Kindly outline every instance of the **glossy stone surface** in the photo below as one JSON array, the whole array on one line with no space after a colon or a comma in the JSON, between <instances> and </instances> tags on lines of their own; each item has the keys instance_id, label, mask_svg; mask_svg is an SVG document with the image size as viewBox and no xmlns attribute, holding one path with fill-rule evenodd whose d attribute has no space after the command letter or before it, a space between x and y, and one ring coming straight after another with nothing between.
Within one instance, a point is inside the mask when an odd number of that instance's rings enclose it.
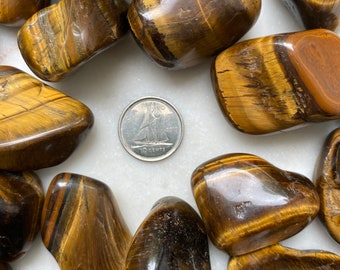
<instances>
[{"instance_id":1,"label":"glossy stone surface","mask_svg":"<svg viewBox=\"0 0 340 270\"><path fill-rule=\"evenodd\" d=\"M67 74L74 70L99 53L113 45L120 38L128 31L128 24L126 16L128 5L124 0L61 0L61 1L47 8L41 10L35 14L23 25L18 34L18 44L22 55L27 64L35 74L43 80L52 81L59 81Z\"/></svg>"},{"instance_id":2,"label":"glossy stone surface","mask_svg":"<svg viewBox=\"0 0 340 270\"><path fill-rule=\"evenodd\" d=\"M29 249L40 228L40 221L41 211L43 204L44 197L43 190L39 177L34 172L23 172L13 173L4 171L0 171L0 256L0 262L10 262L24 255ZM9 269L4 264L2 269Z\"/></svg>"},{"instance_id":3,"label":"glossy stone surface","mask_svg":"<svg viewBox=\"0 0 340 270\"><path fill-rule=\"evenodd\" d=\"M196 65L205 59L214 55L236 42L249 30L256 21L260 12L261 6L261 0L202 0L198 1L194 0L188 0L184 1L180 0L165 1L141 0L133 0L129 9L128 18L132 32L137 42L150 57L152 59L161 66L171 69L181 69Z\"/></svg>"},{"instance_id":4,"label":"glossy stone surface","mask_svg":"<svg viewBox=\"0 0 340 270\"><path fill-rule=\"evenodd\" d=\"M192 179L193 193L208 234L215 245L232 256L241 255L279 242L295 234L304 228L316 216L319 209L319 199L313 183L305 177L299 174L282 170L259 157L251 154L234 153L215 158L201 165L193 172Z\"/></svg>"},{"instance_id":5,"label":"glossy stone surface","mask_svg":"<svg viewBox=\"0 0 340 270\"><path fill-rule=\"evenodd\" d=\"M56 165L67 159L80 142L93 123L93 116L89 108L80 102L47 85L44 84L28 74L10 66L0 66L0 106L1 110L0 117L0 169L6 170L19 171L44 168Z\"/></svg>"},{"instance_id":6,"label":"glossy stone surface","mask_svg":"<svg viewBox=\"0 0 340 270\"><path fill-rule=\"evenodd\" d=\"M340 0L329 0L325 1L315 0L281 0L301 23L303 24L306 29L323 28L333 30L337 29L339 24L340 12Z\"/></svg>"},{"instance_id":7,"label":"glossy stone surface","mask_svg":"<svg viewBox=\"0 0 340 270\"><path fill-rule=\"evenodd\" d=\"M228 270L274 270L272 269L281 270L301 270L324 269L333 270L340 269L340 256L330 252L319 250L298 250L277 245L274 245L251 253L236 257L232 257L229 261Z\"/></svg>"},{"instance_id":8,"label":"glossy stone surface","mask_svg":"<svg viewBox=\"0 0 340 270\"><path fill-rule=\"evenodd\" d=\"M275 35L241 42L222 52L217 58L212 68L212 78L217 98L224 115L240 131L251 134L265 134L302 126L307 123L320 122L335 119L340 119L340 95L338 94L340 85L340 76L336 76L340 71L340 38L334 33L328 30L320 29L294 33Z\"/></svg>"},{"instance_id":9,"label":"glossy stone surface","mask_svg":"<svg viewBox=\"0 0 340 270\"><path fill-rule=\"evenodd\" d=\"M329 134L325 141L316 166L315 173L315 180L317 189L320 199L320 209L319 216L332 237L340 244L340 127Z\"/></svg>"},{"instance_id":10,"label":"glossy stone surface","mask_svg":"<svg viewBox=\"0 0 340 270\"><path fill-rule=\"evenodd\" d=\"M184 201L175 197L166 197L156 202L149 214L140 226L135 234L127 256L125 269L133 270L144 269L152 270L165 269L171 270L184 269L206 270L210 269L210 265L208 244L208 240L202 220L192 207Z\"/></svg>"},{"instance_id":11,"label":"glossy stone surface","mask_svg":"<svg viewBox=\"0 0 340 270\"><path fill-rule=\"evenodd\" d=\"M30 17L39 10L46 7L50 4L50 0L0 0L0 24L3 24L11 26L20 26Z\"/></svg>"},{"instance_id":12,"label":"glossy stone surface","mask_svg":"<svg viewBox=\"0 0 340 270\"><path fill-rule=\"evenodd\" d=\"M123 269L125 259L129 244L131 239L131 235L120 212L117 204L109 187L100 181L81 175L66 173L62 173L54 177L48 189L42 215L42 231L41 229L43 243L55 258L61 270L68 270L72 269L83 270L119 270Z\"/></svg>"}]
</instances>

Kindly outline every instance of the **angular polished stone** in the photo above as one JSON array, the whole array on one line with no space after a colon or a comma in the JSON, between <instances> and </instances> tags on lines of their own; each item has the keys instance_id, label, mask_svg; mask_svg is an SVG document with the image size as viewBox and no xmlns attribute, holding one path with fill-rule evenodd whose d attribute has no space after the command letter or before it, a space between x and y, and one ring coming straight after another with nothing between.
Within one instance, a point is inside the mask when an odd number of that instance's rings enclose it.
<instances>
[{"instance_id":1,"label":"angular polished stone","mask_svg":"<svg viewBox=\"0 0 340 270\"><path fill-rule=\"evenodd\" d=\"M175 270L179 269L206 270L210 269L210 265L208 244L208 240L202 220L192 207L184 201L175 197L165 197L157 202L153 207L150 213L140 226L134 236L127 256L125 268L123 269L130 270L144 269L153 270L164 269Z\"/></svg>"},{"instance_id":2,"label":"angular polished stone","mask_svg":"<svg viewBox=\"0 0 340 270\"><path fill-rule=\"evenodd\" d=\"M315 180L317 189L320 199L320 207L319 216L332 237L340 244L340 128L338 128L330 133L326 139L316 165L315 174Z\"/></svg>"},{"instance_id":3,"label":"angular polished stone","mask_svg":"<svg viewBox=\"0 0 340 270\"><path fill-rule=\"evenodd\" d=\"M35 14L23 25L18 34L18 44L22 55L27 64L35 74L43 80L52 81L59 81L67 74L74 70L99 53L113 45L120 38L128 31L128 24L126 15L128 4L123 0L62 0L55 4L41 10Z\"/></svg>"},{"instance_id":4,"label":"angular polished stone","mask_svg":"<svg viewBox=\"0 0 340 270\"><path fill-rule=\"evenodd\" d=\"M39 10L46 7L50 4L50 0L0 0L0 24L4 24L10 26L20 26L30 17Z\"/></svg>"},{"instance_id":5,"label":"angular polished stone","mask_svg":"<svg viewBox=\"0 0 340 270\"><path fill-rule=\"evenodd\" d=\"M46 247L54 257L62 270L78 269L81 270L119 270L123 269L124 264L129 244L131 240L131 235L120 212L117 204L109 187L100 181L81 175L67 173L63 173L54 177L48 189L42 215L42 240Z\"/></svg>"},{"instance_id":6,"label":"angular polished stone","mask_svg":"<svg viewBox=\"0 0 340 270\"><path fill-rule=\"evenodd\" d=\"M281 0L295 16L300 23L307 29L322 28L333 30L337 29L339 24L340 12L340 0L329 0L325 1L315 0Z\"/></svg>"},{"instance_id":7,"label":"angular polished stone","mask_svg":"<svg viewBox=\"0 0 340 270\"><path fill-rule=\"evenodd\" d=\"M20 171L44 168L56 165L67 159L81 141L93 123L93 116L89 108L80 102L47 85L46 85L24 72L9 66L0 66L0 169L15 171Z\"/></svg>"},{"instance_id":8,"label":"angular polished stone","mask_svg":"<svg viewBox=\"0 0 340 270\"><path fill-rule=\"evenodd\" d=\"M29 249L40 228L40 219L44 198L43 189L39 177L33 172L20 172L15 173L3 171L0 171L0 262L10 262L24 255ZM9 269L4 265L2 269Z\"/></svg>"},{"instance_id":9,"label":"angular polished stone","mask_svg":"<svg viewBox=\"0 0 340 270\"><path fill-rule=\"evenodd\" d=\"M319 199L313 183L305 177L299 174L282 170L255 155L235 153L219 157L202 164L193 172L192 179L193 193L208 234L215 245L232 256L241 255L282 241L302 230L317 215L319 208Z\"/></svg>"},{"instance_id":10,"label":"angular polished stone","mask_svg":"<svg viewBox=\"0 0 340 270\"><path fill-rule=\"evenodd\" d=\"M142 0L133 0L129 9L128 18L132 32L137 42L151 59L152 59L161 66L170 69L182 69L196 65L205 59L218 53L231 45L241 38L252 26L256 21L259 15L261 7L261 0L202 0L198 1L194 0L188 0L184 1L180 0L164 1Z\"/></svg>"},{"instance_id":11,"label":"angular polished stone","mask_svg":"<svg viewBox=\"0 0 340 270\"><path fill-rule=\"evenodd\" d=\"M243 132L251 134L265 134L302 126L307 123L320 122L335 119L340 119L340 97L339 92L340 76L335 75L340 73L340 38L334 33L328 30L320 29L301 32L270 36L241 42L224 51L217 57L212 69L212 78L217 98L224 114L237 129Z\"/></svg>"},{"instance_id":12,"label":"angular polished stone","mask_svg":"<svg viewBox=\"0 0 340 270\"><path fill-rule=\"evenodd\" d=\"M301 270L324 269L333 270L340 269L340 256L330 252L319 250L298 250L277 245L274 245L251 253L240 256L230 258L228 265L228 270L274 270L272 269L281 270Z\"/></svg>"}]
</instances>

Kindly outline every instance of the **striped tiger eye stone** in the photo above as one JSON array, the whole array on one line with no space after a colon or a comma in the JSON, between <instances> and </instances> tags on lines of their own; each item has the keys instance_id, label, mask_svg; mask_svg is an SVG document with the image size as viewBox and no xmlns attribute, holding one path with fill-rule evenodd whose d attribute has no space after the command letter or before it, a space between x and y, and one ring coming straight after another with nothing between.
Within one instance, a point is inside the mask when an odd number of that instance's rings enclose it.
<instances>
[{"instance_id":1,"label":"striped tiger eye stone","mask_svg":"<svg viewBox=\"0 0 340 270\"><path fill-rule=\"evenodd\" d=\"M109 187L100 181L81 175L66 173L56 175L50 185L47 192L42 214L42 239L44 244L54 257L62 270L76 269L83 270L119 270L123 269L126 255L131 238L130 233L120 212L117 204Z\"/></svg>"},{"instance_id":2,"label":"striped tiger eye stone","mask_svg":"<svg viewBox=\"0 0 340 270\"><path fill-rule=\"evenodd\" d=\"M336 119L340 119L340 97L339 93L340 81L340 56L340 38L334 33L328 30L319 29L301 32L275 35L241 42L224 51L217 57L212 69L212 78L217 98L224 114L237 129L243 132L251 134L265 134L301 126L306 123L319 122Z\"/></svg>"},{"instance_id":3,"label":"striped tiger eye stone","mask_svg":"<svg viewBox=\"0 0 340 270\"><path fill-rule=\"evenodd\" d=\"M257 250L277 243L299 232L317 215L319 208L319 200L318 195L312 182L302 175L280 169L259 157L251 154L234 153L215 158L201 165L192 174L192 187L194 196L209 236L213 243L220 249L225 251L232 256L237 256Z\"/></svg>"},{"instance_id":4,"label":"striped tiger eye stone","mask_svg":"<svg viewBox=\"0 0 340 270\"><path fill-rule=\"evenodd\" d=\"M275 245L251 253L230 258L228 265L228 270L253 270L257 269L266 270L300 270L323 269L335 270L340 268L340 256L333 253L321 250L298 250L281 246L282 245Z\"/></svg>"},{"instance_id":5,"label":"striped tiger eye stone","mask_svg":"<svg viewBox=\"0 0 340 270\"><path fill-rule=\"evenodd\" d=\"M330 133L326 139L316 165L315 174L315 180L317 189L320 199L320 207L319 216L323 223L326 227L332 237L340 244L340 128L338 128Z\"/></svg>"},{"instance_id":6,"label":"striped tiger eye stone","mask_svg":"<svg viewBox=\"0 0 340 270\"><path fill-rule=\"evenodd\" d=\"M315 0L281 0L294 15L297 19L306 29L323 28L331 30L336 30L339 24L340 10L340 0L329 0L325 1Z\"/></svg>"},{"instance_id":7,"label":"striped tiger eye stone","mask_svg":"<svg viewBox=\"0 0 340 270\"><path fill-rule=\"evenodd\" d=\"M193 66L214 55L231 45L241 38L252 26L256 21L259 15L261 7L261 0L188 0L184 1L180 0L165 1L145 0L133 0L128 11L128 18L132 32L137 42L146 53L152 59L161 66L170 69L182 69Z\"/></svg>"},{"instance_id":8,"label":"striped tiger eye stone","mask_svg":"<svg viewBox=\"0 0 340 270\"><path fill-rule=\"evenodd\" d=\"M93 116L89 108L80 102L45 84L39 81L28 74L12 67L0 65L0 169L15 171L20 171L38 169L56 165L67 159L81 141L93 123Z\"/></svg>"},{"instance_id":9,"label":"striped tiger eye stone","mask_svg":"<svg viewBox=\"0 0 340 270\"><path fill-rule=\"evenodd\" d=\"M12 172L0 171L0 262L10 262L26 254L40 229L40 219L44 196L43 189L39 178L35 173L27 171L25 172ZM4 264L0 269L11 269Z\"/></svg>"},{"instance_id":10,"label":"striped tiger eye stone","mask_svg":"<svg viewBox=\"0 0 340 270\"><path fill-rule=\"evenodd\" d=\"M146 269L150 270L167 269L172 270L181 269L204 270L210 270L210 262L209 255L208 240L202 220L193 208L186 202L176 197L165 197L156 202L152 209L147 217L139 227L132 240L126 260L126 264L124 269L129 270Z\"/></svg>"},{"instance_id":11,"label":"striped tiger eye stone","mask_svg":"<svg viewBox=\"0 0 340 270\"><path fill-rule=\"evenodd\" d=\"M46 7L50 4L50 0L0 0L0 24L4 24L10 26L20 26L30 17L39 10Z\"/></svg>"},{"instance_id":12,"label":"striped tiger eye stone","mask_svg":"<svg viewBox=\"0 0 340 270\"><path fill-rule=\"evenodd\" d=\"M59 81L67 74L74 70L99 53L113 45L120 38L128 31L128 24L126 15L128 4L123 0L62 0L57 3L39 11L35 14L23 25L18 34L18 44L22 55L27 64L34 73L43 80L50 81Z\"/></svg>"}]
</instances>

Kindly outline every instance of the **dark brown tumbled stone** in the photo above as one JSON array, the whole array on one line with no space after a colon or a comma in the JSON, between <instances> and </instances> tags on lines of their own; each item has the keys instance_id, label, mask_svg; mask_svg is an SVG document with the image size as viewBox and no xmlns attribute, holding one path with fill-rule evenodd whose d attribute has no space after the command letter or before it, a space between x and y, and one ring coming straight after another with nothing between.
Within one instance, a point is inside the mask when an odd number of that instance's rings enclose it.
<instances>
[{"instance_id":1,"label":"dark brown tumbled stone","mask_svg":"<svg viewBox=\"0 0 340 270\"><path fill-rule=\"evenodd\" d=\"M304 270L320 269L334 270L340 269L340 256L330 252L319 250L298 250L277 245L275 245L254 252L235 257L230 258L228 266L228 270Z\"/></svg>"},{"instance_id":2,"label":"dark brown tumbled stone","mask_svg":"<svg viewBox=\"0 0 340 270\"><path fill-rule=\"evenodd\" d=\"M50 4L50 0L0 0L0 24L4 24L10 26L20 26L30 17L39 10L46 7Z\"/></svg>"},{"instance_id":3,"label":"dark brown tumbled stone","mask_svg":"<svg viewBox=\"0 0 340 270\"><path fill-rule=\"evenodd\" d=\"M243 36L252 26L256 21L259 15L261 7L261 0L188 0L155 1L153 0L133 0L128 11L128 18L133 35L138 43L148 55L152 59L161 66L170 69L182 69L193 66L214 55L233 44Z\"/></svg>"},{"instance_id":4,"label":"dark brown tumbled stone","mask_svg":"<svg viewBox=\"0 0 340 270\"><path fill-rule=\"evenodd\" d=\"M134 236L127 256L125 270L138 270L142 269L155 270L161 269L176 270L180 269L205 270L210 269L210 265L208 244L208 240L202 220L191 206L181 199L174 197L165 197L157 202L153 207L150 213L140 226Z\"/></svg>"},{"instance_id":5,"label":"dark brown tumbled stone","mask_svg":"<svg viewBox=\"0 0 340 270\"><path fill-rule=\"evenodd\" d=\"M313 183L305 177L299 174L282 170L255 155L234 153L219 157L202 164L193 172L192 179L193 193L208 234L215 245L232 256L242 255L277 243L297 233L310 223L317 214L319 209L319 199Z\"/></svg>"},{"instance_id":6,"label":"dark brown tumbled stone","mask_svg":"<svg viewBox=\"0 0 340 270\"><path fill-rule=\"evenodd\" d=\"M334 30L338 28L340 17L340 0L328 0L324 1L316 0L281 0L293 13L297 19L299 21L303 24L306 29L323 28L331 30Z\"/></svg>"},{"instance_id":7,"label":"dark brown tumbled stone","mask_svg":"<svg viewBox=\"0 0 340 270\"><path fill-rule=\"evenodd\" d=\"M29 249L40 228L40 219L44 198L43 189L39 178L35 173L31 172L11 173L13 172L0 171L0 262L10 262L24 255ZM2 269L9 269L4 265Z\"/></svg>"},{"instance_id":8,"label":"dark brown tumbled stone","mask_svg":"<svg viewBox=\"0 0 340 270\"><path fill-rule=\"evenodd\" d=\"M54 257L62 270L68 270L72 269L83 270L119 270L123 269L128 248L131 239L131 235L127 226L121 214L118 206L109 187L100 181L81 175L67 173L63 173L56 176L52 181L47 192L42 214L42 240L46 247Z\"/></svg>"},{"instance_id":9,"label":"dark brown tumbled stone","mask_svg":"<svg viewBox=\"0 0 340 270\"><path fill-rule=\"evenodd\" d=\"M45 168L59 164L68 158L82 140L92 125L94 120L92 113L86 105L43 83L26 73L12 67L0 65L0 169L15 171L21 171Z\"/></svg>"},{"instance_id":10,"label":"dark brown tumbled stone","mask_svg":"<svg viewBox=\"0 0 340 270\"><path fill-rule=\"evenodd\" d=\"M337 129L330 133L326 139L316 165L315 174L316 187L320 198L320 207L319 216L323 223L326 227L332 237L340 244L340 128Z\"/></svg>"},{"instance_id":11,"label":"dark brown tumbled stone","mask_svg":"<svg viewBox=\"0 0 340 270\"><path fill-rule=\"evenodd\" d=\"M99 53L115 44L117 40L123 36L128 30L128 24L126 16L128 5L125 0L62 0L57 3L37 12L23 25L18 34L18 44L22 55L27 64L34 73L43 80L50 81L58 81Z\"/></svg>"},{"instance_id":12,"label":"dark brown tumbled stone","mask_svg":"<svg viewBox=\"0 0 340 270\"><path fill-rule=\"evenodd\" d=\"M226 118L240 131L251 134L265 134L304 126L309 123L340 119L340 76L336 75L340 73L340 38L334 33L328 30L319 29L293 33L276 35L244 41L233 46L218 55L212 69L212 78L219 103Z\"/></svg>"}]
</instances>

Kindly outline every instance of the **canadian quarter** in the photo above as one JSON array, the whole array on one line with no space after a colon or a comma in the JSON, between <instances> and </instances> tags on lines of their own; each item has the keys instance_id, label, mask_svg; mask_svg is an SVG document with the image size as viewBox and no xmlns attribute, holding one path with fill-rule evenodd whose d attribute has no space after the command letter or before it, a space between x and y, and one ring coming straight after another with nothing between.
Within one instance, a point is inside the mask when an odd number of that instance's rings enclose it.
<instances>
[{"instance_id":1,"label":"canadian quarter","mask_svg":"<svg viewBox=\"0 0 340 270\"><path fill-rule=\"evenodd\" d=\"M126 151L134 157L140 160L147 161L157 161L165 159L175 152L181 143L184 132L183 121L179 113L174 106L162 98L154 97L144 97L130 104L123 112L119 121L119 137L122 144Z\"/></svg>"}]
</instances>

